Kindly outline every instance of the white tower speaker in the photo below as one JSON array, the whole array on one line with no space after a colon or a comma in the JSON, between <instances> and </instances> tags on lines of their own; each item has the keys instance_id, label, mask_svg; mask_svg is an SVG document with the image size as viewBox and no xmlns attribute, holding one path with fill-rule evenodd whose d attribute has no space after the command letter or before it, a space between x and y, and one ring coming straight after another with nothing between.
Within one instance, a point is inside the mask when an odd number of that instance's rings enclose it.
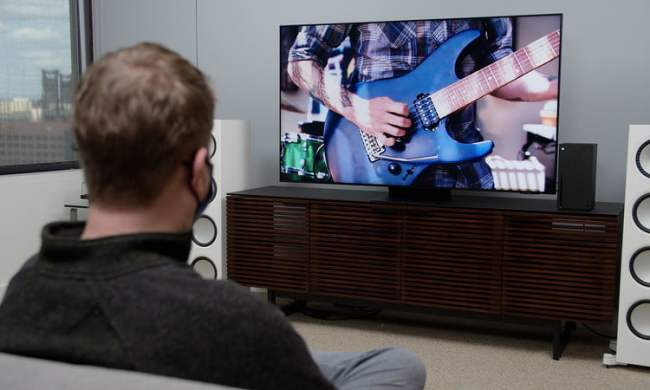
<instances>
[{"instance_id":1,"label":"white tower speaker","mask_svg":"<svg viewBox=\"0 0 650 390\"><path fill-rule=\"evenodd\" d=\"M631 125L629 129L629 138L627 158L627 167L622 251L617 343L616 360L621 363L650 366L650 125Z\"/></svg>"},{"instance_id":2,"label":"white tower speaker","mask_svg":"<svg viewBox=\"0 0 650 390\"><path fill-rule=\"evenodd\" d=\"M208 205L204 213L193 225L192 246L189 259L190 265L202 276L207 279L225 279L225 231L225 201L227 193L242 190L249 188L250 132L249 122L240 120L214 120L212 135L209 151L213 167L213 179L212 184L215 188L215 195Z\"/></svg>"}]
</instances>

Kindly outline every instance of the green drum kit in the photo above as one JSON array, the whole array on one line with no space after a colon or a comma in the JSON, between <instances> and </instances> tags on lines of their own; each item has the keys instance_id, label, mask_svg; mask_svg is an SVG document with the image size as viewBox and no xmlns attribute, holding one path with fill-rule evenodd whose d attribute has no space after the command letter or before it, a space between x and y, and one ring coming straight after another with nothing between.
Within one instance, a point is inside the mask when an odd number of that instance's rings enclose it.
<instances>
[{"instance_id":1,"label":"green drum kit","mask_svg":"<svg viewBox=\"0 0 650 390\"><path fill-rule=\"evenodd\" d=\"M281 172L286 180L299 182L304 181L310 181L325 182L330 180L329 172L326 160L323 137L306 133L290 132L286 132L281 138Z\"/></svg>"}]
</instances>

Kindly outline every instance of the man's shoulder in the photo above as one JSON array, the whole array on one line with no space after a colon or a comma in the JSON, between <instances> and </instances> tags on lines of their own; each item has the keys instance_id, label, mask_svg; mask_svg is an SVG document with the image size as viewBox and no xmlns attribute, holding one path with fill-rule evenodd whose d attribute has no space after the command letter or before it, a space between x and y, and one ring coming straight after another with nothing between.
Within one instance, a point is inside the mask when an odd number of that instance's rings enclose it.
<instances>
[{"instance_id":1,"label":"man's shoulder","mask_svg":"<svg viewBox=\"0 0 650 390\"><path fill-rule=\"evenodd\" d=\"M224 294L238 298L246 297L250 296L249 290L230 280L212 280L204 279L188 266L176 267L163 266L144 269L138 272L134 272L119 283L127 283L134 287L140 285L151 293L155 293L167 296L172 296L181 298L186 296L195 298L199 295L204 297Z\"/></svg>"},{"instance_id":2,"label":"man's shoulder","mask_svg":"<svg viewBox=\"0 0 650 390\"><path fill-rule=\"evenodd\" d=\"M136 306L144 306L145 310L143 314L177 318L181 319L180 313L198 313L205 317L243 317L260 319L265 316L277 320L280 315L280 311L235 282L226 280L207 280L202 278L190 268L164 267L143 270L115 280L110 283L109 294L119 299L123 305Z\"/></svg>"},{"instance_id":3,"label":"man's shoulder","mask_svg":"<svg viewBox=\"0 0 650 390\"><path fill-rule=\"evenodd\" d=\"M183 376L226 384L225 378L245 376L246 372L224 357L235 356L259 364L265 358L279 359L282 355L295 355L306 356L306 348L281 311L250 293L247 289L229 281L203 280L190 269L185 270L159 268L145 270L110 282L107 290L102 292L110 321L128 349L139 370Z\"/></svg>"},{"instance_id":4,"label":"man's shoulder","mask_svg":"<svg viewBox=\"0 0 650 390\"><path fill-rule=\"evenodd\" d=\"M33 280L37 274L35 273L38 263L39 256L36 254L29 258L23 264L17 272L12 276L4 294L0 294L0 302L4 302L4 297L8 296L11 293L25 289L27 284L33 281Z\"/></svg>"}]
</instances>

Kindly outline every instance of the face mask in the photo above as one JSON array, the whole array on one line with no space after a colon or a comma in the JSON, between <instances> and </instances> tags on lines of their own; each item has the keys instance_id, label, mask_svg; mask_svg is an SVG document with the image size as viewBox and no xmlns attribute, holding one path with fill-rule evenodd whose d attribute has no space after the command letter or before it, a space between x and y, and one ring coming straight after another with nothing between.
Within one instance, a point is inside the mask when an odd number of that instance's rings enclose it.
<instances>
[{"instance_id":1,"label":"face mask","mask_svg":"<svg viewBox=\"0 0 650 390\"><path fill-rule=\"evenodd\" d=\"M208 205L213 199L216 194L215 182L212 179L213 167L209 159L206 159L206 164L208 165L210 174L210 183L209 190L205 198L202 201L192 187L192 191L197 201L197 208L194 215L193 220L194 222L201 217Z\"/></svg>"},{"instance_id":2,"label":"face mask","mask_svg":"<svg viewBox=\"0 0 650 390\"><path fill-rule=\"evenodd\" d=\"M204 212L208 205L213 199L216 191L214 182L215 181L211 180L209 190L204 200L199 200L197 208L194 215L194 221L196 221ZM211 174L213 169L210 169ZM198 200L198 195L196 199Z\"/></svg>"}]
</instances>

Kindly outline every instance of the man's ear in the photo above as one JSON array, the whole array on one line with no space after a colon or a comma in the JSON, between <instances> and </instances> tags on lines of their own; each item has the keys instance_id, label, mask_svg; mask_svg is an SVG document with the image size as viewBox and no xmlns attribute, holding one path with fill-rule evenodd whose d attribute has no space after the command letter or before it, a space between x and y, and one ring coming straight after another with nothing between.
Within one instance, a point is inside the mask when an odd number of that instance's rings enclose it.
<instances>
[{"instance_id":1,"label":"man's ear","mask_svg":"<svg viewBox=\"0 0 650 390\"><path fill-rule=\"evenodd\" d=\"M208 194L210 183L210 174L208 165L206 164L208 153L207 147L200 147L195 154L192 163L192 175L191 184L193 189L200 199L204 199Z\"/></svg>"}]
</instances>

